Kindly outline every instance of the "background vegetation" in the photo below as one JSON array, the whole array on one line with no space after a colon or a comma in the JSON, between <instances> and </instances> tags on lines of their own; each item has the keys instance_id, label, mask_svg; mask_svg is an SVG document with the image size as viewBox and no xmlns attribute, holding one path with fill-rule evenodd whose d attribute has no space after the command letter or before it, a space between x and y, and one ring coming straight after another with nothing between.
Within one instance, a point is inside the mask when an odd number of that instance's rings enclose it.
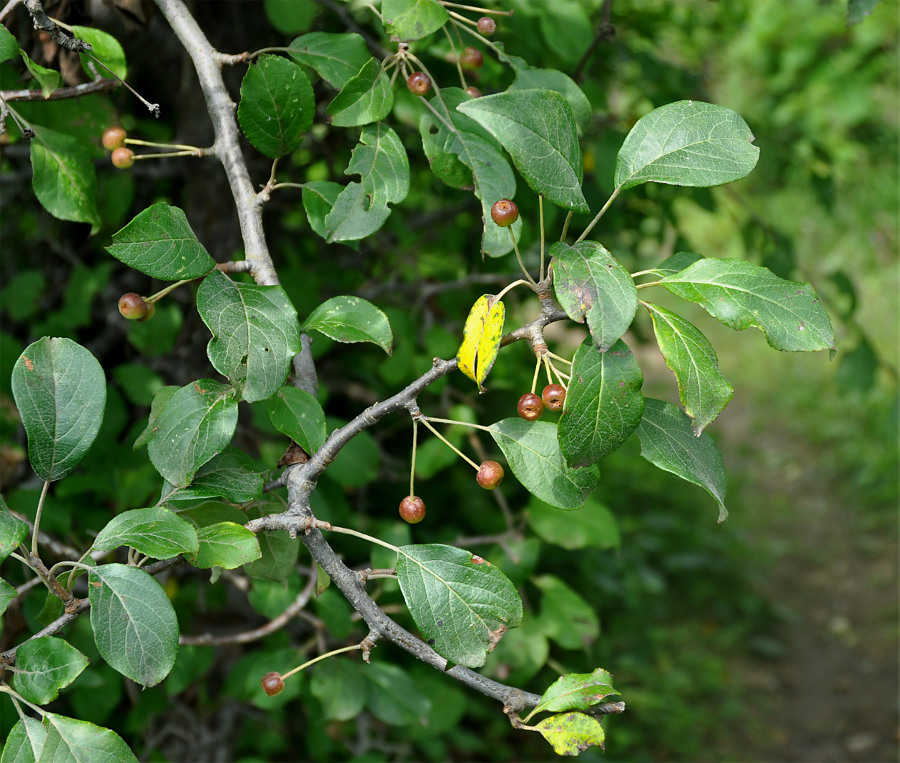
<instances>
[{"instance_id":1,"label":"background vegetation","mask_svg":"<svg viewBox=\"0 0 900 763\"><path fill-rule=\"evenodd\" d=\"M732 335L702 318L738 395L711 431L722 447L731 476L731 518L719 526L707 495L651 468L628 446L603 462L604 482L582 526L561 536L532 500L526 533L503 546L473 546L521 583L536 569L564 580L587 601L581 637L523 629L506 636L486 672L504 680L543 687L559 672L588 672L600 664L612 671L630 709L609 722L607 751L584 760L885 760L896 756L898 116L897 3L884 0L859 24L848 26L845 3L812 0L739 2L612 0L610 20L616 33L583 59L605 12L599 0L509 1L516 14L496 34L511 53L576 76L595 114L584 136L588 201L595 210L609 195L616 152L633 122L657 105L690 97L732 107L749 122L762 153L756 172L739 183L706 191L646 185L621 200L602 221L604 242L631 270L652 266L677 250L741 257L817 287L836 323L837 357L772 354L761 335ZM103 127L118 122L140 137L206 146L212 138L192 72L160 17L139 26L95 5L67 3L47 10L67 21L106 27L124 44L134 86L162 106L163 119L153 121L126 93L21 106L29 119L70 125L95 143L103 225L99 232L53 219L33 200L27 149L10 129L2 149L2 490L11 508L28 515L40 491L27 465L8 386L11 364L27 344L42 335L68 336L87 346L104 363L110 385L104 429L84 464L50 496L45 531L73 542L106 523L110 515L154 500L159 481L143 450L131 451L155 389L207 374L206 338L188 295L167 299L152 322L140 325L120 319L115 302L123 291L154 292L157 286L111 259L102 246L137 210L161 200L183 207L200 239L219 261L237 255L240 239L218 166L188 157L114 171L98 144ZM328 706L325 664L270 700L257 690L260 675L299 662L284 630L246 647L182 647L173 675L140 696L111 669L83 673L59 701L78 717L113 727L148 759L385 760L543 760L550 756L542 742L513 736L496 706L393 651L390 658L406 670L388 678L409 700L431 701L428 727L410 723L390 697L370 697L365 712L343 719ZM336 423L409 382L437 356L453 356L472 299L514 271L510 259L480 261L480 209L436 182L420 158L409 198L359 251L311 236L297 193L276 193L266 212L267 232L283 286L302 315L333 294L359 294L385 309L395 330L395 350L386 362L377 348L346 353L320 338L314 345L325 407ZM390 420L342 454L315 495L316 511L336 522L355 514L368 532L402 543L407 532L394 513L408 475L408 424ZM235 52L286 43L304 30L342 31L341 13L366 17L360 4L265 2L197 2L197 19L217 48ZM498 508L430 442L420 451L419 483L430 509L416 541L451 542L504 530ZM170 579L169 590L185 632L246 628L280 612L304 582L296 575L287 591L258 586L247 604L197 571ZM514 348L494 367L489 393L478 398L461 377L433 387L435 406L466 405L481 413L509 408L530 382L532 362L524 348ZM322 123L291 158L298 180L340 177L352 147ZM302 624L311 649L323 638L322 623L339 639L357 628L344 601L326 590ZM674 401L678 394L649 342L649 326L636 325L634 336L650 392ZM268 470L285 450L263 411L254 411L254 428L237 434ZM3 649L42 618L43 596L30 596L3 622ZM418 112L401 97L395 108L410 152L418 143ZM440 77L453 78L438 36L422 44ZM21 66L0 65L0 89L23 88ZM78 621L72 643L96 659L87 623ZM367 558L368 550L351 542L336 545L349 558ZM524 220L537 218L534 199L519 193ZM20 8L8 24L17 35L30 22ZM270 167L262 158L250 171L263 183ZM379 603L401 601L386 582ZM555 614L531 612L536 630ZM489 81L500 67L488 57L483 77ZM507 499L515 506L530 498L512 488ZM15 721L4 708L0 738Z\"/></svg>"}]
</instances>

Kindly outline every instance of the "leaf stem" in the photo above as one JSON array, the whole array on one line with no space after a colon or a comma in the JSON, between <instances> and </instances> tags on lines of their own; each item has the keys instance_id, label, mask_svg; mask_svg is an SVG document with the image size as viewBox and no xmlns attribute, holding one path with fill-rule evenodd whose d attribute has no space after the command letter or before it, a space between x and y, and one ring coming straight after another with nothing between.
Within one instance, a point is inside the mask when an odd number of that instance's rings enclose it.
<instances>
[{"instance_id":1,"label":"leaf stem","mask_svg":"<svg viewBox=\"0 0 900 763\"><path fill-rule=\"evenodd\" d=\"M422 422L429 430L465 461L478 471L479 467L475 462L463 453L455 446L434 427L430 423L427 419L423 417Z\"/></svg>"},{"instance_id":2,"label":"leaf stem","mask_svg":"<svg viewBox=\"0 0 900 763\"><path fill-rule=\"evenodd\" d=\"M569 210L565 219L560 239L561 243L565 239L567 234L570 223L574 214L573 211Z\"/></svg>"},{"instance_id":3,"label":"leaf stem","mask_svg":"<svg viewBox=\"0 0 900 763\"><path fill-rule=\"evenodd\" d=\"M380 545L393 551L399 554L399 547L369 535L345 527L335 526L322 522L318 526L322 529L341 534L349 535L363 539L375 544Z\"/></svg>"},{"instance_id":4,"label":"leaf stem","mask_svg":"<svg viewBox=\"0 0 900 763\"><path fill-rule=\"evenodd\" d=\"M532 282L527 281L519 279L503 288L499 294L494 297L492 304L495 304L502 299L503 296L516 286L521 285L531 285Z\"/></svg>"},{"instance_id":5,"label":"leaf stem","mask_svg":"<svg viewBox=\"0 0 900 763\"><path fill-rule=\"evenodd\" d=\"M414 479L416 462L417 444L417 432L418 420L414 417L412 421L413 425L413 440L411 461L410 474L410 486L409 495L414 497Z\"/></svg>"},{"instance_id":6,"label":"leaf stem","mask_svg":"<svg viewBox=\"0 0 900 763\"><path fill-rule=\"evenodd\" d=\"M0 685L0 692L5 693L9 695L14 704L16 704L18 710L18 702L21 702L28 706L42 717L46 715L46 711L39 706L31 703L11 688L5 685Z\"/></svg>"},{"instance_id":7,"label":"leaf stem","mask_svg":"<svg viewBox=\"0 0 900 763\"><path fill-rule=\"evenodd\" d=\"M33 556L38 557L38 541L39 529L42 512L47 494L49 489L50 481L45 479L39 499L36 512L33 530L33 534L31 552Z\"/></svg>"},{"instance_id":8,"label":"leaf stem","mask_svg":"<svg viewBox=\"0 0 900 763\"><path fill-rule=\"evenodd\" d=\"M421 417L423 424L426 420L432 422L464 426L482 430L488 432L493 432L490 427L463 421L440 418L422 414Z\"/></svg>"},{"instance_id":9,"label":"leaf stem","mask_svg":"<svg viewBox=\"0 0 900 763\"><path fill-rule=\"evenodd\" d=\"M636 285L636 289L641 289L661 284L663 280L656 280L658 281L649 282L641 284Z\"/></svg>"},{"instance_id":10,"label":"leaf stem","mask_svg":"<svg viewBox=\"0 0 900 763\"><path fill-rule=\"evenodd\" d=\"M350 651L362 650L362 645L360 644L353 645L337 649L321 655L299 666L280 676L283 680L301 671L317 662L336 655Z\"/></svg>"},{"instance_id":11,"label":"leaf stem","mask_svg":"<svg viewBox=\"0 0 900 763\"><path fill-rule=\"evenodd\" d=\"M511 225L507 227L512 241L517 259L520 266L528 281L532 286L536 287L537 285L528 272L521 257L514 232Z\"/></svg>"},{"instance_id":12,"label":"leaf stem","mask_svg":"<svg viewBox=\"0 0 900 763\"><path fill-rule=\"evenodd\" d=\"M621 186L615 189L607 201L600 210L583 232L575 242L576 244L585 239L585 238L599 221L617 197L621 191Z\"/></svg>"}]
</instances>

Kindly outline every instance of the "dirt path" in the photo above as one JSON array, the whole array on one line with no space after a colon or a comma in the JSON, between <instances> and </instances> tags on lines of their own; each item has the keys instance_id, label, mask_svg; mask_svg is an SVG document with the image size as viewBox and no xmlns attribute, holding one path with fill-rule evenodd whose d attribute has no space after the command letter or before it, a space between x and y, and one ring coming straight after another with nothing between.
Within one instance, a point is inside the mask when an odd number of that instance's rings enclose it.
<instances>
[{"instance_id":1,"label":"dirt path","mask_svg":"<svg viewBox=\"0 0 900 763\"><path fill-rule=\"evenodd\" d=\"M746 661L736 669L756 692L752 699L754 736L737 742L735 757L758 763L817 762L895 763L900 758L898 740L898 540L896 510L852 503L836 475L816 466L822 448L779 430L777 422L769 422L750 444L736 441L727 433L720 439L726 459L741 459L742 466L752 470L741 493L752 496L753 510L760 512L750 531L751 541L772 554L771 568L762 585L764 593L784 611L783 654L776 658ZM733 418L742 414L738 405L728 411L736 431L747 431ZM742 457L741 451L752 450L753 458Z\"/></svg>"}]
</instances>

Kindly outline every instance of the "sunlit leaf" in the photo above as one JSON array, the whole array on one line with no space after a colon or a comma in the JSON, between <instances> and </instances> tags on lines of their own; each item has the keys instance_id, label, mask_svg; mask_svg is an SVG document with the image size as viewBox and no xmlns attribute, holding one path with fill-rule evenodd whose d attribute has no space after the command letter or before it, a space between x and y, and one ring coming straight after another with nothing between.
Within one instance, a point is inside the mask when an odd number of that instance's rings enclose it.
<instances>
[{"instance_id":1,"label":"sunlit leaf","mask_svg":"<svg viewBox=\"0 0 900 763\"><path fill-rule=\"evenodd\" d=\"M478 384L479 389L483 389L483 383L490 371L497 356L502 335L505 317L505 304L501 301L496 301L494 295L483 295L474 304L466 320L463 331L464 337L456 355L459 370Z\"/></svg>"},{"instance_id":2,"label":"sunlit leaf","mask_svg":"<svg viewBox=\"0 0 900 763\"><path fill-rule=\"evenodd\" d=\"M605 739L605 733L599 721L591 716L581 713L572 712L548 717L537 724L536 728L552 746L557 755L576 756L590 747L597 746L603 748Z\"/></svg>"},{"instance_id":3,"label":"sunlit leaf","mask_svg":"<svg viewBox=\"0 0 900 763\"><path fill-rule=\"evenodd\" d=\"M591 707L603 701L607 696L620 694L613 687L612 676L608 671L600 668L588 674L566 674L557 679L542 695L540 704L535 708L535 712L559 712L565 710L579 710L586 711Z\"/></svg>"}]
</instances>

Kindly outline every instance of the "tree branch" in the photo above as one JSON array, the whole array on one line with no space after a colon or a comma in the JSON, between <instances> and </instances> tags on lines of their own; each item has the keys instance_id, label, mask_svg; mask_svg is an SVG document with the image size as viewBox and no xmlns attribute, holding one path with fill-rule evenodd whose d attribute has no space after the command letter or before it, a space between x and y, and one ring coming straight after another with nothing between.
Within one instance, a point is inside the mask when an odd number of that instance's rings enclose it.
<instances>
[{"instance_id":1,"label":"tree branch","mask_svg":"<svg viewBox=\"0 0 900 763\"><path fill-rule=\"evenodd\" d=\"M32 90L0 91L0 97L7 101L39 101L75 98L95 93L115 90L119 85L119 81L109 78L105 78L75 86L59 88L45 98L40 89Z\"/></svg>"},{"instance_id":2,"label":"tree branch","mask_svg":"<svg viewBox=\"0 0 900 763\"><path fill-rule=\"evenodd\" d=\"M24 0L25 7L33 19L35 28L45 31L57 44L66 49L79 53L92 50L92 46L80 39L71 37L60 29L58 25L47 16L40 0Z\"/></svg>"}]
</instances>

